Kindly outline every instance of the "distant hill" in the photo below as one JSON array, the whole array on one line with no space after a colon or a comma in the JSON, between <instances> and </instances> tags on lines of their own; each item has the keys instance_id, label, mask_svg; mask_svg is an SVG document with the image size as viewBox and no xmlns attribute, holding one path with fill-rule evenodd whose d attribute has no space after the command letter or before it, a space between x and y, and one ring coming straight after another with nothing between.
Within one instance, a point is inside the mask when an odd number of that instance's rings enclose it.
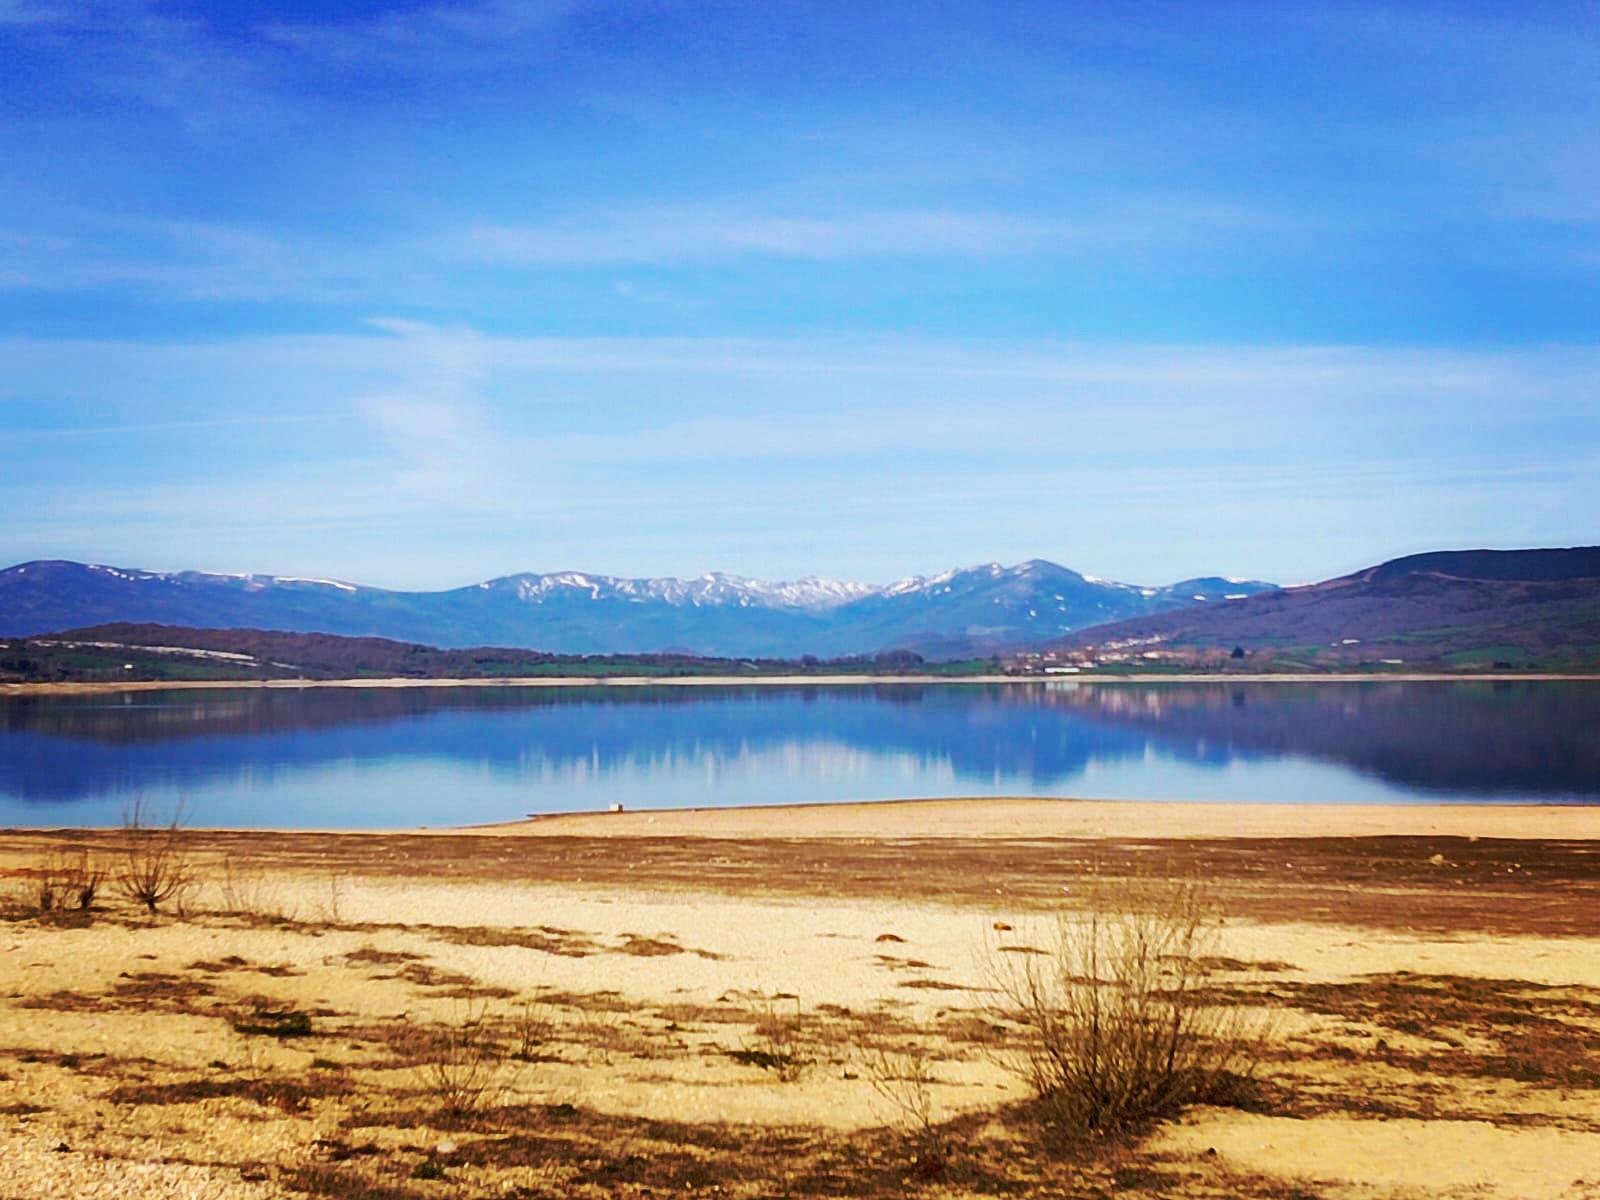
<instances>
[{"instance_id":1,"label":"distant hill","mask_svg":"<svg viewBox=\"0 0 1600 1200\"><path fill-rule=\"evenodd\" d=\"M901 649L861 658L806 661L699 657L676 654L604 655L577 656L501 647L445 649L384 639L249 629L200 629L152 624L115 623L0 642L0 682L211 681L293 679L495 679L549 676L723 676L744 678L761 675L832 671L856 674L969 671L988 666L987 659L968 665L925 666L916 654Z\"/></svg>"},{"instance_id":2,"label":"distant hill","mask_svg":"<svg viewBox=\"0 0 1600 1200\"><path fill-rule=\"evenodd\" d=\"M1339 578L1230 602L1088 627L1052 644L1050 648L1145 661L1167 659L1180 663L1232 662L1233 647L1243 650L1248 660L1270 659L1290 666L1405 665L1453 668L1540 667L1559 669L1600 665L1600 546L1560 549L1442 551L1403 557Z\"/></svg>"},{"instance_id":3,"label":"distant hill","mask_svg":"<svg viewBox=\"0 0 1600 1200\"><path fill-rule=\"evenodd\" d=\"M1272 590L1273 584L1206 578L1151 588L1099 580L1040 559L1008 567L991 564L878 586L811 578L777 584L717 573L694 579L631 579L580 573L516 574L438 593L393 591L327 579L187 572L167 573L62 561L35 561L0 571L0 636L16 637L117 622L151 623L192 628L259 629L383 638L450 649L489 645L565 654L681 653L722 657L826 658L904 648L931 657L958 659L1045 640L1088 625Z\"/></svg>"}]
</instances>

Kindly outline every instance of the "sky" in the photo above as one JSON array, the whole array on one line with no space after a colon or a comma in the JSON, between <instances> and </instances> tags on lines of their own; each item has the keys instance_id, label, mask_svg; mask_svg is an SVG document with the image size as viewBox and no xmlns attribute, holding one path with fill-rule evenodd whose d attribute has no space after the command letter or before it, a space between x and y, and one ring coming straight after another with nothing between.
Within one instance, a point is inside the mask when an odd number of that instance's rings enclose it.
<instances>
[{"instance_id":1,"label":"sky","mask_svg":"<svg viewBox=\"0 0 1600 1200\"><path fill-rule=\"evenodd\" d=\"M395 588L445 588L522 570L887 580L981 562L1045 558L1103 577L1153 584L1210 573L1304 583L1419 549L1600 543L1600 15L1592 4L1012 3L748 3L660 0L325 4L0 0L0 565L37 558L340 578Z\"/></svg>"}]
</instances>

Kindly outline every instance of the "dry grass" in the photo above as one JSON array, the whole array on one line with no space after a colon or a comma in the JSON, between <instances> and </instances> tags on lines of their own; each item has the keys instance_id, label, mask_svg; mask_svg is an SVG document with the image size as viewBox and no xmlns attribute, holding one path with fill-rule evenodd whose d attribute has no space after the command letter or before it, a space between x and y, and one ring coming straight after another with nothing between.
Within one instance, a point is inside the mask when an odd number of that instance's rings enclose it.
<instances>
[{"instance_id":1,"label":"dry grass","mask_svg":"<svg viewBox=\"0 0 1600 1200\"><path fill-rule=\"evenodd\" d=\"M305 1113L316 1099L347 1095L353 1086L341 1076L320 1072L301 1077L278 1075L222 1074L217 1077L193 1078L167 1083L124 1084L108 1092L105 1098L110 1104L135 1106L192 1104L220 1098L239 1098L259 1106L287 1114Z\"/></svg>"},{"instance_id":2,"label":"dry grass","mask_svg":"<svg viewBox=\"0 0 1600 1200\"><path fill-rule=\"evenodd\" d=\"M1134 837L953 837L921 839L796 837L514 838L466 834L384 835L190 831L184 843L209 860L234 855L295 876L320 872L341 877L596 886L720 892L732 895L920 900L991 905L1002 887L1008 910L1052 911L1061 905L1061 882L1098 866L1109 875L1137 876L1155 848L1174 873L1206 878L1233 917L1263 921L1295 921L1416 932L1589 936L1594 926L1587 914L1600 899L1600 856L1588 852L1588 838L1507 839L1487 834L1474 840L1414 833L1379 836L1171 837L1155 829ZM12 832L0 836L0 854L31 854L60 835ZM79 831L73 841L116 856L122 839L117 831ZM1449 860L1443 869L1431 862L1437 853Z\"/></svg>"},{"instance_id":3,"label":"dry grass","mask_svg":"<svg viewBox=\"0 0 1600 1200\"><path fill-rule=\"evenodd\" d=\"M413 927L425 930L441 941L453 944L492 947L517 947L534 950L561 957L580 958L603 951L603 947L587 935L571 930L550 926L523 928L471 926L423 926Z\"/></svg>"}]
</instances>

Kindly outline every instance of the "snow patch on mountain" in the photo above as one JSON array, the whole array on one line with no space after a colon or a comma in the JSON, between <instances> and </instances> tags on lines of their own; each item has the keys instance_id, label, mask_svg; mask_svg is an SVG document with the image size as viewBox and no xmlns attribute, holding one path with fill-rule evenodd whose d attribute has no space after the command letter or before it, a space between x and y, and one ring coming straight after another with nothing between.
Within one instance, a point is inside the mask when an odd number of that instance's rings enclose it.
<instances>
[{"instance_id":1,"label":"snow patch on mountain","mask_svg":"<svg viewBox=\"0 0 1600 1200\"><path fill-rule=\"evenodd\" d=\"M308 584L333 588L340 591L351 593L358 591L356 586L340 581L316 578L298 577L272 576L272 582L282 584Z\"/></svg>"},{"instance_id":2,"label":"snow patch on mountain","mask_svg":"<svg viewBox=\"0 0 1600 1200\"><path fill-rule=\"evenodd\" d=\"M675 606L709 606L762 607L826 611L879 592L874 585L809 576L790 581L769 582L742 576L713 572L691 579L672 578L625 578L565 571L547 574L525 574L483 584L479 588L491 588L498 584L510 586L521 601L538 604L584 592L593 600L653 601Z\"/></svg>"}]
</instances>

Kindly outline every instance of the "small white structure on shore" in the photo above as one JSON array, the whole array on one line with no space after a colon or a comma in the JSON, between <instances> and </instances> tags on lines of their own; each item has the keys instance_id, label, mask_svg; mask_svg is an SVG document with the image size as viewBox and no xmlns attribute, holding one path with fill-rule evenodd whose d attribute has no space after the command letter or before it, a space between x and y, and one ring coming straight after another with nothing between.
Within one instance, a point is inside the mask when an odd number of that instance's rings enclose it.
<instances>
[{"instance_id":1,"label":"small white structure on shore","mask_svg":"<svg viewBox=\"0 0 1600 1200\"><path fill-rule=\"evenodd\" d=\"M608 812L613 813L620 813L624 811L624 807L622 803L612 803L608 808Z\"/></svg>"}]
</instances>

